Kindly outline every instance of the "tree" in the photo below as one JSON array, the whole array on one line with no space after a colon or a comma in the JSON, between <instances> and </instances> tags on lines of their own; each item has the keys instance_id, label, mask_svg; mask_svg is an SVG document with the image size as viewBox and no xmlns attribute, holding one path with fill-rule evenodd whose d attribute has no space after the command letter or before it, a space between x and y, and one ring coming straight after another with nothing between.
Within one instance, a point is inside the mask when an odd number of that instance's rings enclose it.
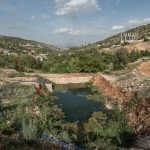
<instances>
[{"instance_id":1,"label":"tree","mask_svg":"<svg viewBox=\"0 0 150 150\"><path fill-rule=\"evenodd\" d=\"M50 72L52 64L48 61L45 61L42 66L42 71L46 72Z\"/></svg>"},{"instance_id":2,"label":"tree","mask_svg":"<svg viewBox=\"0 0 150 150\"><path fill-rule=\"evenodd\" d=\"M114 55L114 59L113 64L114 62L114 68L115 70L120 69L122 69L127 65L128 61L128 54L127 50L123 48L124 49L118 49Z\"/></svg>"}]
</instances>

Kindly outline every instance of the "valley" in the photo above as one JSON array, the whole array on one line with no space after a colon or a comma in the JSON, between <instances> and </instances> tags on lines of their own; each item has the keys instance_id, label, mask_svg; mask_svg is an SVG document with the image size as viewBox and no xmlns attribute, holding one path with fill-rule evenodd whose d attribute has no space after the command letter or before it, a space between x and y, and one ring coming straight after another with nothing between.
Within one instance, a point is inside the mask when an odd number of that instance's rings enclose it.
<instances>
[{"instance_id":1,"label":"valley","mask_svg":"<svg viewBox=\"0 0 150 150\"><path fill-rule=\"evenodd\" d=\"M19 38L1 36L0 41L0 131L0 148L10 147L18 150L23 146L27 149L52 149L66 149L65 145L69 146L69 150L80 149L107 149L116 150L120 148L130 149L136 147L143 140L149 139L150 115L150 42L148 38L148 34L144 34L149 30L149 24L137 28L132 30L140 33L139 41L131 43L124 43L123 45L118 43L119 36L117 35L96 43L80 47L72 48L66 51L56 47L33 41L24 40ZM149 148L146 142L143 147ZM146 38L142 39L143 35Z\"/></svg>"}]
</instances>

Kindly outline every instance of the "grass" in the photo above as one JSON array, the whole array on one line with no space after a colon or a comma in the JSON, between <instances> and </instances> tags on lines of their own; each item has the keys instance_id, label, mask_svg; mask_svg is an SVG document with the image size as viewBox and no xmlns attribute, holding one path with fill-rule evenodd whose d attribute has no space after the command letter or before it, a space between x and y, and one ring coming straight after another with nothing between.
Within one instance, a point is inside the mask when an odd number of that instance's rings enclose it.
<instances>
[{"instance_id":1,"label":"grass","mask_svg":"<svg viewBox=\"0 0 150 150\"><path fill-rule=\"evenodd\" d=\"M38 138L35 135L38 133L44 133L48 135L53 134L57 135L59 130L58 129L59 127L62 132L62 123L61 123L64 117L64 116L61 110L54 107L53 106L53 100L51 102L52 97L53 96L49 95L46 97L41 97L36 94L34 89L33 86L27 86L16 84L8 84L2 88L1 91L1 97L11 102L8 104L2 105L2 110L3 114L0 119L0 131L4 134L9 134L10 137L15 136L13 135L17 132L19 134L18 141L21 137L22 138L28 141L33 140L37 140L38 142ZM24 132L24 130L20 130L17 126L19 125L22 129L30 129L33 131L31 132ZM36 108L38 112L38 114L37 115L32 112ZM18 128L16 131L16 127Z\"/></svg>"},{"instance_id":2,"label":"grass","mask_svg":"<svg viewBox=\"0 0 150 150\"><path fill-rule=\"evenodd\" d=\"M33 86L25 86L14 83L12 84L6 84L6 85L2 87L1 92L1 99L6 99L4 100L10 101L9 106L12 106L16 104L18 105L27 103L30 100L32 100L33 95L34 97L35 91Z\"/></svg>"},{"instance_id":3,"label":"grass","mask_svg":"<svg viewBox=\"0 0 150 150\"><path fill-rule=\"evenodd\" d=\"M112 120L108 122L107 118L104 113L99 112L95 113L90 117L88 122L84 123L78 122L73 123L69 123L64 120L64 115L61 109L54 106L54 98L51 94L45 97L41 97L35 93L33 86L28 86L16 84L6 84L1 91L1 97L6 99L10 101L10 104L5 105L2 106L3 114L0 118L0 131L3 135L7 135L12 140L8 141L2 140L0 143L8 147L14 146L17 150L22 146L25 147L36 148L41 139L36 136L38 132L39 133L50 135L61 141L69 143L74 143L81 147L90 148L110 149L115 150L119 146L125 145L126 141L123 140L130 138L128 137L132 131L128 125L127 127L127 122L123 118L120 112L115 113L114 118L118 118ZM95 95L95 93L101 97L95 88L93 88L92 91ZM32 132L25 132L24 128L25 129L30 129ZM34 115L33 110L35 108L38 113ZM122 134L124 133L128 136L125 138ZM29 145L33 142L36 145ZM92 119L94 117L96 121ZM102 141L104 143L98 143ZM22 139L24 142L23 144Z\"/></svg>"}]
</instances>

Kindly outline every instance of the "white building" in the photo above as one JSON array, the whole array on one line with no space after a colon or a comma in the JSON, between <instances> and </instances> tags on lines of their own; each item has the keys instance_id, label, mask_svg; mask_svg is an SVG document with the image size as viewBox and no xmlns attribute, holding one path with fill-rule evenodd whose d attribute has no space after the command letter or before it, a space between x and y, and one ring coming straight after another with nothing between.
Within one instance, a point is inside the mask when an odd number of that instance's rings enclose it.
<instances>
[{"instance_id":1,"label":"white building","mask_svg":"<svg viewBox=\"0 0 150 150\"><path fill-rule=\"evenodd\" d=\"M121 33L121 45L123 43L127 43L125 42L130 43L138 41L139 36L138 33L128 32L130 33Z\"/></svg>"}]
</instances>

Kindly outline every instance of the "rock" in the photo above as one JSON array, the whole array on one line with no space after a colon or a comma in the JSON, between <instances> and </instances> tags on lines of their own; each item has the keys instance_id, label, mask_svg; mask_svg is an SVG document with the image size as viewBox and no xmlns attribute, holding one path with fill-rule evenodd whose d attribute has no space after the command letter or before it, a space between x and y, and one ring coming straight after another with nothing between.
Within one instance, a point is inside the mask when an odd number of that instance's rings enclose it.
<instances>
[{"instance_id":1,"label":"rock","mask_svg":"<svg viewBox=\"0 0 150 150\"><path fill-rule=\"evenodd\" d=\"M143 125L141 125L143 124L139 125L136 129L137 132L139 132L143 129Z\"/></svg>"},{"instance_id":2,"label":"rock","mask_svg":"<svg viewBox=\"0 0 150 150\"><path fill-rule=\"evenodd\" d=\"M35 88L41 97L42 96L46 96L46 92L42 89L41 84L37 83L36 82L34 86Z\"/></svg>"},{"instance_id":3,"label":"rock","mask_svg":"<svg viewBox=\"0 0 150 150\"><path fill-rule=\"evenodd\" d=\"M108 102L108 103L105 104L106 108L110 110L113 110L114 108L112 104Z\"/></svg>"},{"instance_id":4,"label":"rock","mask_svg":"<svg viewBox=\"0 0 150 150\"><path fill-rule=\"evenodd\" d=\"M33 108L32 111L32 115L36 116L40 116L41 115L40 110L38 106L35 106L34 110Z\"/></svg>"},{"instance_id":5,"label":"rock","mask_svg":"<svg viewBox=\"0 0 150 150\"><path fill-rule=\"evenodd\" d=\"M41 84L37 83L35 83L34 87L38 92L41 88Z\"/></svg>"},{"instance_id":6,"label":"rock","mask_svg":"<svg viewBox=\"0 0 150 150\"><path fill-rule=\"evenodd\" d=\"M134 104L135 105L129 106L127 105L129 104L125 104L126 110L125 108L126 116L128 116L129 120L129 124L133 126L134 128L135 126L135 130L137 134L144 134L149 135L150 133L150 113L148 111L150 108L150 99L146 98L148 99L142 99L141 97L141 101L139 98Z\"/></svg>"},{"instance_id":7,"label":"rock","mask_svg":"<svg viewBox=\"0 0 150 150\"><path fill-rule=\"evenodd\" d=\"M41 88L38 92L40 96L46 96L47 95L46 92L42 89Z\"/></svg>"},{"instance_id":8,"label":"rock","mask_svg":"<svg viewBox=\"0 0 150 150\"><path fill-rule=\"evenodd\" d=\"M130 91L134 92L138 92L139 97L141 94L142 96L142 97L146 95L149 95L150 97L150 92L147 91L150 91L150 80L147 78L141 75L138 71L139 70L134 70L134 71L128 74L122 76L121 78L125 78L124 80L118 81L117 85L119 85L123 90L123 92L126 92ZM132 77L128 78L126 78L130 75ZM145 92L146 91L148 92Z\"/></svg>"},{"instance_id":9,"label":"rock","mask_svg":"<svg viewBox=\"0 0 150 150\"><path fill-rule=\"evenodd\" d=\"M136 112L134 111L133 111L129 113L130 124L135 125L136 125L138 121L138 117Z\"/></svg>"},{"instance_id":10,"label":"rock","mask_svg":"<svg viewBox=\"0 0 150 150\"><path fill-rule=\"evenodd\" d=\"M45 85L48 90L48 91L52 93L53 91L53 86L54 85L50 84L45 83Z\"/></svg>"}]
</instances>

